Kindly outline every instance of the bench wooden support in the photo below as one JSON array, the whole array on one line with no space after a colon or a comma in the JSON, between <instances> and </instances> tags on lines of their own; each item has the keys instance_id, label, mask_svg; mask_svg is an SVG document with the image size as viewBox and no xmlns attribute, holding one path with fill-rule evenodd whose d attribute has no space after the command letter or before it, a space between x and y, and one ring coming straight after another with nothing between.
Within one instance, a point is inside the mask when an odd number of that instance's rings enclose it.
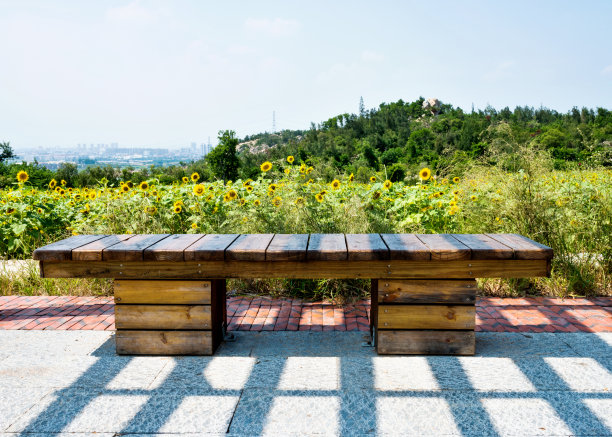
<instances>
[{"instance_id":1,"label":"bench wooden support","mask_svg":"<svg viewBox=\"0 0 612 437\"><path fill-rule=\"evenodd\" d=\"M376 349L379 354L424 354L473 355L475 351L475 301L477 285L475 279L390 280L380 279L372 281L372 307Z\"/></svg>"},{"instance_id":2,"label":"bench wooden support","mask_svg":"<svg viewBox=\"0 0 612 437\"><path fill-rule=\"evenodd\" d=\"M151 355L212 355L221 342L226 323L225 279L204 280L115 280L115 299L116 349L118 354Z\"/></svg>"}]
</instances>

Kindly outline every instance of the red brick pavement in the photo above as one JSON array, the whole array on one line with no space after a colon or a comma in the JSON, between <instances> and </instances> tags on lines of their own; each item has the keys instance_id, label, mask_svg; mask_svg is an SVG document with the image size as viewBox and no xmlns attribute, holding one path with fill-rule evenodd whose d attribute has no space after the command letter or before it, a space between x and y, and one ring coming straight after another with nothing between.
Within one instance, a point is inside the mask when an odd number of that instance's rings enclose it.
<instances>
[{"instance_id":1,"label":"red brick pavement","mask_svg":"<svg viewBox=\"0 0 612 437\"><path fill-rule=\"evenodd\" d=\"M509 299L495 298L478 298L476 309L476 331L497 332L612 332L612 297L585 299L560 299L538 297ZM275 299L264 297L228 297L228 330L255 331L365 331L369 330L370 300L360 301L354 304L341 306L325 302L307 302L292 298ZM0 330L115 330L113 297L29 296L0 296Z\"/></svg>"}]
</instances>

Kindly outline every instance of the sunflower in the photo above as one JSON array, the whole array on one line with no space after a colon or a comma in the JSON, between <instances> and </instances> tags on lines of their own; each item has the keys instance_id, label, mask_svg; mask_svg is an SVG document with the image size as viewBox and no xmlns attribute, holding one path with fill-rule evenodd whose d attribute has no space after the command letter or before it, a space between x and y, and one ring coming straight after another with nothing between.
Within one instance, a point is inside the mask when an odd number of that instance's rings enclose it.
<instances>
[{"instance_id":1,"label":"sunflower","mask_svg":"<svg viewBox=\"0 0 612 437\"><path fill-rule=\"evenodd\" d=\"M26 182L29 178L29 177L28 173L22 170L18 172L16 177L18 182L21 183L22 183Z\"/></svg>"},{"instance_id":2,"label":"sunflower","mask_svg":"<svg viewBox=\"0 0 612 437\"><path fill-rule=\"evenodd\" d=\"M255 199L253 203L254 203L255 206L259 206L261 203L262 202L258 199Z\"/></svg>"},{"instance_id":3,"label":"sunflower","mask_svg":"<svg viewBox=\"0 0 612 437\"><path fill-rule=\"evenodd\" d=\"M127 181L126 184L130 189L133 188L133 183L131 181Z\"/></svg>"},{"instance_id":4,"label":"sunflower","mask_svg":"<svg viewBox=\"0 0 612 437\"><path fill-rule=\"evenodd\" d=\"M237 193L236 191L232 189L227 194L231 201L237 197Z\"/></svg>"},{"instance_id":5,"label":"sunflower","mask_svg":"<svg viewBox=\"0 0 612 437\"><path fill-rule=\"evenodd\" d=\"M458 183L460 182L460 178L458 177L454 177L453 179L453 183L457 184Z\"/></svg>"},{"instance_id":6,"label":"sunflower","mask_svg":"<svg viewBox=\"0 0 612 437\"><path fill-rule=\"evenodd\" d=\"M204 193L205 189L204 185L200 184L198 184L193 187L193 193L198 196L202 195Z\"/></svg>"},{"instance_id":7,"label":"sunflower","mask_svg":"<svg viewBox=\"0 0 612 437\"><path fill-rule=\"evenodd\" d=\"M294 161L294 156L291 155L286 158L288 163L292 164Z\"/></svg>"},{"instance_id":8,"label":"sunflower","mask_svg":"<svg viewBox=\"0 0 612 437\"><path fill-rule=\"evenodd\" d=\"M223 200L226 202L232 201L231 200L227 193L223 196Z\"/></svg>"},{"instance_id":9,"label":"sunflower","mask_svg":"<svg viewBox=\"0 0 612 437\"><path fill-rule=\"evenodd\" d=\"M320 193L319 193L315 195L315 199L319 202L322 202L324 198L324 195Z\"/></svg>"},{"instance_id":10,"label":"sunflower","mask_svg":"<svg viewBox=\"0 0 612 437\"><path fill-rule=\"evenodd\" d=\"M149 184L145 181L144 181L140 183L139 188L144 191L148 190L149 188Z\"/></svg>"},{"instance_id":11,"label":"sunflower","mask_svg":"<svg viewBox=\"0 0 612 437\"><path fill-rule=\"evenodd\" d=\"M37 211L39 214L43 213L43 209L39 207L38 209L37 207Z\"/></svg>"},{"instance_id":12,"label":"sunflower","mask_svg":"<svg viewBox=\"0 0 612 437\"><path fill-rule=\"evenodd\" d=\"M291 171L290 168L286 168L284 171L285 174L288 175L289 175Z\"/></svg>"},{"instance_id":13,"label":"sunflower","mask_svg":"<svg viewBox=\"0 0 612 437\"><path fill-rule=\"evenodd\" d=\"M477 200L477 196L475 195L473 195L469 198L473 201L476 201Z\"/></svg>"},{"instance_id":14,"label":"sunflower","mask_svg":"<svg viewBox=\"0 0 612 437\"><path fill-rule=\"evenodd\" d=\"M386 180L383 185L384 189L388 189L387 190L391 188L392 184L392 182L390 180Z\"/></svg>"},{"instance_id":15,"label":"sunflower","mask_svg":"<svg viewBox=\"0 0 612 437\"><path fill-rule=\"evenodd\" d=\"M146 213L151 214L155 214L157 212L157 208L154 206L146 206L144 209Z\"/></svg>"},{"instance_id":16,"label":"sunflower","mask_svg":"<svg viewBox=\"0 0 612 437\"><path fill-rule=\"evenodd\" d=\"M50 189L54 189L57 185L57 181L54 179L52 179L49 183L48 185Z\"/></svg>"},{"instance_id":17,"label":"sunflower","mask_svg":"<svg viewBox=\"0 0 612 437\"><path fill-rule=\"evenodd\" d=\"M299 206L303 206L305 203L305 199L302 197L297 197L295 200L295 204Z\"/></svg>"},{"instance_id":18,"label":"sunflower","mask_svg":"<svg viewBox=\"0 0 612 437\"><path fill-rule=\"evenodd\" d=\"M341 184L339 180L338 179L334 179L331 184L332 188L335 189L339 188Z\"/></svg>"},{"instance_id":19,"label":"sunflower","mask_svg":"<svg viewBox=\"0 0 612 437\"><path fill-rule=\"evenodd\" d=\"M197 229L197 225L198 227L197 222L196 224L195 222L191 224L191 228L193 229Z\"/></svg>"},{"instance_id":20,"label":"sunflower","mask_svg":"<svg viewBox=\"0 0 612 437\"><path fill-rule=\"evenodd\" d=\"M354 175L355 174L351 173L348 178L349 183L350 182L353 182L354 180Z\"/></svg>"},{"instance_id":21,"label":"sunflower","mask_svg":"<svg viewBox=\"0 0 612 437\"><path fill-rule=\"evenodd\" d=\"M62 179L60 183L62 186L66 186L67 182L66 181Z\"/></svg>"},{"instance_id":22,"label":"sunflower","mask_svg":"<svg viewBox=\"0 0 612 437\"><path fill-rule=\"evenodd\" d=\"M240 199L239 203L242 207L243 206L246 204L246 200L244 199Z\"/></svg>"},{"instance_id":23,"label":"sunflower","mask_svg":"<svg viewBox=\"0 0 612 437\"><path fill-rule=\"evenodd\" d=\"M249 193L253 191L253 187L249 185L246 187L246 189Z\"/></svg>"},{"instance_id":24,"label":"sunflower","mask_svg":"<svg viewBox=\"0 0 612 437\"><path fill-rule=\"evenodd\" d=\"M452 206L449 210L448 214L451 215L452 215L456 214L459 210L460 209L456 206Z\"/></svg>"},{"instance_id":25,"label":"sunflower","mask_svg":"<svg viewBox=\"0 0 612 437\"><path fill-rule=\"evenodd\" d=\"M300 169L299 168L300 173L305 173L305 172L307 168L305 164L301 164Z\"/></svg>"},{"instance_id":26,"label":"sunflower","mask_svg":"<svg viewBox=\"0 0 612 437\"><path fill-rule=\"evenodd\" d=\"M373 177L370 177L370 182L374 183L376 181L376 177L375 176L371 176Z\"/></svg>"},{"instance_id":27,"label":"sunflower","mask_svg":"<svg viewBox=\"0 0 612 437\"><path fill-rule=\"evenodd\" d=\"M189 178L187 176L183 176L182 178L182 182L184 183L188 183L189 182Z\"/></svg>"},{"instance_id":28,"label":"sunflower","mask_svg":"<svg viewBox=\"0 0 612 437\"><path fill-rule=\"evenodd\" d=\"M16 212L16 209L12 207L10 207L6 209L6 213L7 215L11 215Z\"/></svg>"},{"instance_id":29,"label":"sunflower","mask_svg":"<svg viewBox=\"0 0 612 437\"><path fill-rule=\"evenodd\" d=\"M93 192L90 192L88 196L90 200L95 200L97 196L96 192L92 191Z\"/></svg>"},{"instance_id":30,"label":"sunflower","mask_svg":"<svg viewBox=\"0 0 612 437\"><path fill-rule=\"evenodd\" d=\"M269 171L272 167L272 163L269 162L269 161L265 161L267 162L262 163L260 167L261 171L265 172Z\"/></svg>"},{"instance_id":31,"label":"sunflower","mask_svg":"<svg viewBox=\"0 0 612 437\"><path fill-rule=\"evenodd\" d=\"M182 211L182 207L179 205L177 205L173 207L173 212L176 214L180 214Z\"/></svg>"},{"instance_id":32,"label":"sunflower","mask_svg":"<svg viewBox=\"0 0 612 437\"><path fill-rule=\"evenodd\" d=\"M308 167L306 170L306 174L307 174L311 173L314 169L313 167Z\"/></svg>"},{"instance_id":33,"label":"sunflower","mask_svg":"<svg viewBox=\"0 0 612 437\"><path fill-rule=\"evenodd\" d=\"M248 188L246 187L250 186L250 183L253 182L251 179L247 179L243 184L243 187Z\"/></svg>"},{"instance_id":34,"label":"sunflower","mask_svg":"<svg viewBox=\"0 0 612 437\"><path fill-rule=\"evenodd\" d=\"M278 186L279 185L277 185L273 183L269 185L268 190L274 192Z\"/></svg>"},{"instance_id":35,"label":"sunflower","mask_svg":"<svg viewBox=\"0 0 612 437\"><path fill-rule=\"evenodd\" d=\"M419 174L419 178L423 181L429 180L431 176L431 172L429 168L424 168L420 170Z\"/></svg>"},{"instance_id":36,"label":"sunflower","mask_svg":"<svg viewBox=\"0 0 612 437\"><path fill-rule=\"evenodd\" d=\"M191 176L191 180L194 182L196 182L200 179L200 175L196 172L193 172Z\"/></svg>"},{"instance_id":37,"label":"sunflower","mask_svg":"<svg viewBox=\"0 0 612 437\"><path fill-rule=\"evenodd\" d=\"M121 186L121 191L124 192L124 193L129 191L130 187L126 184L125 184Z\"/></svg>"},{"instance_id":38,"label":"sunflower","mask_svg":"<svg viewBox=\"0 0 612 437\"><path fill-rule=\"evenodd\" d=\"M375 191L372 196L373 200L376 200L380 198L381 196L381 192L379 191Z\"/></svg>"},{"instance_id":39,"label":"sunflower","mask_svg":"<svg viewBox=\"0 0 612 437\"><path fill-rule=\"evenodd\" d=\"M178 200L174 202L174 206L180 206L184 205L184 204L182 200Z\"/></svg>"},{"instance_id":40,"label":"sunflower","mask_svg":"<svg viewBox=\"0 0 612 437\"><path fill-rule=\"evenodd\" d=\"M282 201L281 197L277 196L272 200L273 205L277 207L279 207L281 205Z\"/></svg>"}]
</instances>

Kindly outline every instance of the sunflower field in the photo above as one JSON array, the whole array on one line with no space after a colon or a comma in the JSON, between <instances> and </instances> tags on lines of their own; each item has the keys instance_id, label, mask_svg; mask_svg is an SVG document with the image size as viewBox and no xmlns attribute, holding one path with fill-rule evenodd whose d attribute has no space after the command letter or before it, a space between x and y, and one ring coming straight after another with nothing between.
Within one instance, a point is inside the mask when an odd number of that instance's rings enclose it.
<instances>
[{"instance_id":1,"label":"sunflower field","mask_svg":"<svg viewBox=\"0 0 612 437\"><path fill-rule=\"evenodd\" d=\"M390 182L382 173L373 173L368 184L356 182L352 174L341 176L331 181L318 178L313 168L290 157L283 160L262 163L260 176L252 180L201 182L197 172L170 185L162 185L155 178L134 185L129 179L113 187L103 179L96 187L80 188L67 187L65 181L50 180L47 189L38 189L28 186L28 174L20 171L12 189L0 190L0 258L28 259L35 248L70 235L94 233L122 234L151 233L366 233L374 232L423 233L520 233L550 246L555 250L552 278L489 283L488 288L502 288L516 292L525 289L557 295L607 294L611 292L610 275L612 268L612 174L610 170L586 171L540 171L535 167L511 173L492 167L474 168L461 177L449 174L444 177L434 175L427 167L403 182Z\"/></svg>"}]
</instances>

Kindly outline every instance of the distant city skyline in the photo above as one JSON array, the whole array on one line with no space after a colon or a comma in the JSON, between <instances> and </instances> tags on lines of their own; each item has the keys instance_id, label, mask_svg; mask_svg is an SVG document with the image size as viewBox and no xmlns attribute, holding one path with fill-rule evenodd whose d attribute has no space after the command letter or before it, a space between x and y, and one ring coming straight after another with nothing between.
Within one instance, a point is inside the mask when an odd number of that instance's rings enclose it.
<instances>
[{"instance_id":1,"label":"distant city skyline","mask_svg":"<svg viewBox=\"0 0 612 437\"><path fill-rule=\"evenodd\" d=\"M86 143L114 143L146 147L181 148L215 139L219 130L234 129L239 137L277 129L306 129L340 113L357 113L361 95L367 109L385 102L433 97L467 110L521 106L546 107L565 113L573 107L612 107L612 2L603 0L576 2L544 0L536 2L442 1L429 3L412 1L292 2L219 2L144 0L110 0L101 2L26 0L0 0L0 141L9 141L14 148L69 146Z\"/></svg>"}]
</instances>

